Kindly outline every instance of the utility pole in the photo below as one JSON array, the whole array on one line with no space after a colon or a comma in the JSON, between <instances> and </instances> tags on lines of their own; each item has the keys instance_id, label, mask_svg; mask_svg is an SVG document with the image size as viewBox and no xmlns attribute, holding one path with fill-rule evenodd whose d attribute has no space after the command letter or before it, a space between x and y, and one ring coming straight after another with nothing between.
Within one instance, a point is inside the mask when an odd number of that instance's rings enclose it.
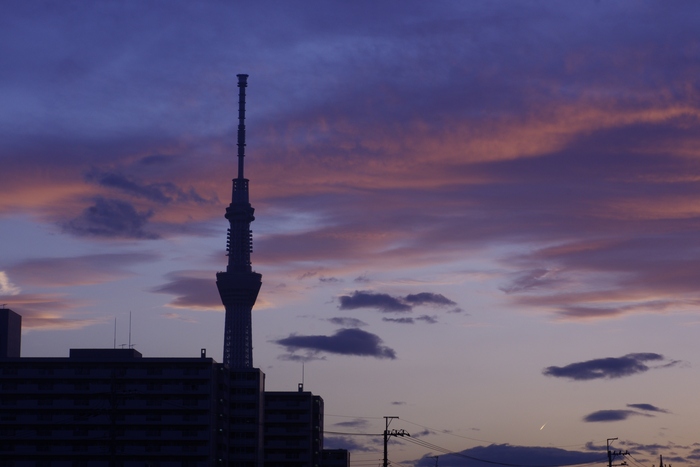
<instances>
[{"instance_id":1,"label":"utility pole","mask_svg":"<svg viewBox=\"0 0 700 467\"><path fill-rule=\"evenodd\" d=\"M671 464L663 464L662 454L661 456L660 454L660 460L659 467L672 467Z\"/></svg>"},{"instance_id":2,"label":"utility pole","mask_svg":"<svg viewBox=\"0 0 700 467\"><path fill-rule=\"evenodd\" d=\"M384 452L383 467L388 467L388 438L391 436L409 436L411 435L404 430L389 430L389 424L392 419L397 419L400 417L394 416L384 416L385 420L384 441Z\"/></svg>"},{"instance_id":3,"label":"utility pole","mask_svg":"<svg viewBox=\"0 0 700 467\"><path fill-rule=\"evenodd\" d=\"M625 466L629 465L624 461L622 463L613 465L613 458L616 456L624 456L629 455L628 451L623 452L619 450L620 451L610 451L610 442L619 439L617 438L608 438L607 441L607 445L608 465L609 467L620 466Z\"/></svg>"}]
</instances>

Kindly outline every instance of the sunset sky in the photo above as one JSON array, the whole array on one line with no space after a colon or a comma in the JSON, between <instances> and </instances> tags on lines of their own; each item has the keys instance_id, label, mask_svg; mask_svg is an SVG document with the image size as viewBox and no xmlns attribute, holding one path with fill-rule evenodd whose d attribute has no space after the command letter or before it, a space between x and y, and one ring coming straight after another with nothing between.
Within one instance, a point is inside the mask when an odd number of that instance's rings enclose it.
<instances>
[{"instance_id":1,"label":"sunset sky","mask_svg":"<svg viewBox=\"0 0 700 467\"><path fill-rule=\"evenodd\" d=\"M700 465L700 1L295 1L173 0L73 1L6 0L0 8L0 302L23 316L22 356L68 356L70 348L114 347L131 344L146 357L198 357L202 348L217 361L222 361L224 312L215 285L215 272L225 270L226 211L236 170L237 73L248 73L246 174L255 211L253 266L264 282L253 314L254 365L265 371L267 390L296 390L298 383L325 400L325 446L350 448L354 467L380 466L385 416L397 416L390 427L413 435L392 440L389 459L404 466L438 467L486 465L473 459L521 465L607 464L606 439L632 455L615 459L635 467L658 465L659 456L676 467Z\"/></svg>"}]
</instances>

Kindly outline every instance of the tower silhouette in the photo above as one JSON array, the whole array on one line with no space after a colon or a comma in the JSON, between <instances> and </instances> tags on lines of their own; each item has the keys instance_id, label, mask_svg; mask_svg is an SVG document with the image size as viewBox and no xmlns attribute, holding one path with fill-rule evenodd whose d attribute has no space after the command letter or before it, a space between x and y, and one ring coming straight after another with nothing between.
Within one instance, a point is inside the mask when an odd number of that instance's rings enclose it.
<instances>
[{"instance_id":1,"label":"tower silhouette","mask_svg":"<svg viewBox=\"0 0 700 467\"><path fill-rule=\"evenodd\" d=\"M233 179L232 201L226 210L225 218L230 222L227 238L227 246L228 264L225 272L217 272L217 286L225 310L224 350L223 363L231 368L252 368L252 324L251 313L261 286L261 275L252 270L250 255L252 251L252 233L249 226L254 219L254 210L249 201L248 180L244 178L245 134L245 91L248 75L238 73L239 103L239 117L237 145L238 169L237 178Z\"/></svg>"}]
</instances>

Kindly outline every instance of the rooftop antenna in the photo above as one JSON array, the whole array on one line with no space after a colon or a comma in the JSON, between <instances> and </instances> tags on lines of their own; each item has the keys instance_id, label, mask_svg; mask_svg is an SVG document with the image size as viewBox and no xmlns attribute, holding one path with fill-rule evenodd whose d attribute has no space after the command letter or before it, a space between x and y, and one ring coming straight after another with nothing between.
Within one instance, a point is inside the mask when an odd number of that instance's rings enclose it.
<instances>
[{"instance_id":1,"label":"rooftop antenna","mask_svg":"<svg viewBox=\"0 0 700 467\"><path fill-rule=\"evenodd\" d=\"M114 322L114 341L113 348L116 349L116 344L117 326L117 319L115 315Z\"/></svg>"},{"instance_id":2,"label":"rooftop antenna","mask_svg":"<svg viewBox=\"0 0 700 467\"><path fill-rule=\"evenodd\" d=\"M132 312L130 310L129 321L129 340L128 347L129 349L133 348L131 341L132 316Z\"/></svg>"}]
</instances>

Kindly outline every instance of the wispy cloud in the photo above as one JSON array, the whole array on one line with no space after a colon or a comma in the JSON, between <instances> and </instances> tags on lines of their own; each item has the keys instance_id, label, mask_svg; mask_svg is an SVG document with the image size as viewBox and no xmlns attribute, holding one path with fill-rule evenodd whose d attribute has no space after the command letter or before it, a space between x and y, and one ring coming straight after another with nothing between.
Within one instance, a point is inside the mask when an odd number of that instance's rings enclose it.
<instances>
[{"instance_id":1,"label":"wispy cloud","mask_svg":"<svg viewBox=\"0 0 700 467\"><path fill-rule=\"evenodd\" d=\"M644 411L650 412L665 413L669 413L669 411L668 410L662 409L651 404L644 403L641 403L637 404L627 404L628 407Z\"/></svg>"},{"instance_id":2,"label":"wispy cloud","mask_svg":"<svg viewBox=\"0 0 700 467\"><path fill-rule=\"evenodd\" d=\"M339 427L347 428L351 428L359 430L364 430L368 427L369 423L366 419L356 418L356 419L334 423L333 425Z\"/></svg>"},{"instance_id":3,"label":"wispy cloud","mask_svg":"<svg viewBox=\"0 0 700 467\"><path fill-rule=\"evenodd\" d=\"M0 295L16 295L20 293L21 289L13 284L9 279L5 271L0 271Z\"/></svg>"},{"instance_id":4,"label":"wispy cloud","mask_svg":"<svg viewBox=\"0 0 700 467\"><path fill-rule=\"evenodd\" d=\"M138 212L131 203L116 199L108 199L99 197L94 200L93 205L85 209L79 216L64 223L63 227L66 232L79 236L136 239L153 239L160 238L158 234L150 232L145 229L149 219L154 215L152 210Z\"/></svg>"},{"instance_id":5,"label":"wispy cloud","mask_svg":"<svg viewBox=\"0 0 700 467\"><path fill-rule=\"evenodd\" d=\"M344 317L334 317L327 320L336 325L345 327L358 328L364 326L368 324L356 318Z\"/></svg>"},{"instance_id":6,"label":"wispy cloud","mask_svg":"<svg viewBox=\"0 0 700 467\"><path fill-rule=\"evenodd\" d=\"M383 316L382 321L387 322L403 324L413 324L415 323L415 319L411 317L393 318L384 317Z\"/></svg>"},{"instance_id":7,"label":"wispy cloud","mask_svg":"<svg viewBox=\"0 0 700 467\"><path fill-rule=\"evenodd\" d=\"M560 282L552 271L542 268L515 273L509 284L502 286L500 289L509 294L514 293L519 293L543 288L551 286Z\"/></svg>"},{"instance_id":8,"label":"wispy cloud","mask_svg":"<svg viewBox=\"0 0 700 467\"><path fill-rule=\"evenodd\" d=\"M183 271L185 272L174 272L167 275L168 282L162 285L153 288L151 292L169 294L177 297L167 305L176 308L181 308L199 310L223 310L223 306L213 277L200 277L204 274L196 274L192 272Z\"/></svg>"},{"instance_id":9,"label":"wispy cloud","mask_svg":"<svg viewBox=\"0 0 700 467\"><path fill-rule=\"evenodd\" d=\"M47 330L70 329L79 329L103 322L105 318L94 318L81 310L91 303L84 299L73 298L65 294L25 293L21 293L13 295L0 295L0 303L4 304L22 316L22 329Z\"/></svg>"},{"instance_id":10,"label":"wispy cloud","mask_svg":"<svg viewBox=\"0 0 700 467\"><path fill-rule=\"evenodd\" d=\"M141 183L121 173L103 171L94 168L84 176L88 182L96 183L104 187L112 188L116 190L133 196L137 198L141 198L163 204L168 204L174 202L193 202L199 204L209 204L219 199L208 200L201 196L192 188L187 191L181 189L172 182L150 183Z\"/></svg>"},{"instance_id":11,"label":"wispy cloud","mask_svg":"<svg viewBox=\"0 0 700 467\"><path fill-rule=\"evenodd\" d=\"M23 284L38 286L59 287L98 284L120 279L136 273L129 271L130 267L158 259L159 255L150 252L148 253L111 253L64 257L37 258L25 260L10 266L7 270Z\"/></svg>"},{"instance_id":12,"label":"wispy cloud","mask_svg":"<svg viewBox=\"0 0 700 467\"><path fill-rule=\"evenodd\" d=\"M193 319L194 318L184 316L178 313L174 313L170 312L172 313L163 313L161 316L165 317L163 318L177 320L189 323L197 323L197 320Z\"/></svg>"}]
</instances>

